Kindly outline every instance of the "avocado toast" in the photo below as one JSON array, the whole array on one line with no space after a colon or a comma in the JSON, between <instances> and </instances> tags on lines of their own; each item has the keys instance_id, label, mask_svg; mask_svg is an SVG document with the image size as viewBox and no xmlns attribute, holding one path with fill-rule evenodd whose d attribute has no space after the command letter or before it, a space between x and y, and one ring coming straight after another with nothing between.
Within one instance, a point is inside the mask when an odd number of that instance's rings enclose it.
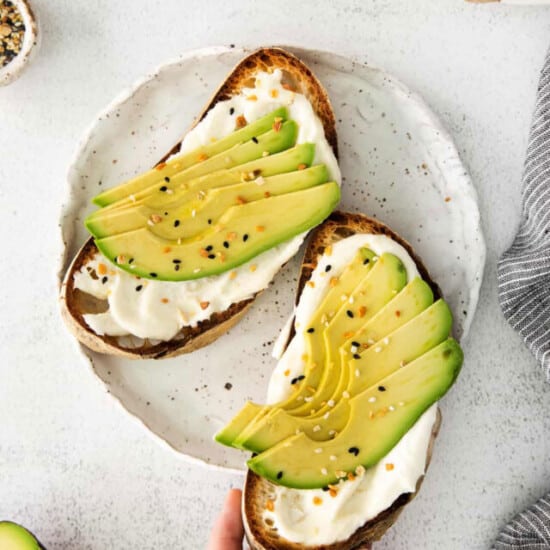
<instances>
[{"instance_id":1,"label":"avocado toast","mask_svg":"<svg viewBox=\"0 0 550 550\"><path fill-rule=\"evenodd\" d=\"M348 549L365 546L380 538L419 489L441 419L436 403L454 382L462 363L462 351L450 335L452 318L437 286L409 245L382 223L357 214L336 213L312 234L303 263L293 328L271 379L266 407L248 403L216 437L219 442L256 453L249 461L242 512L249 542L253 549L296 548Z\"/></svg>"},{"instance_id":2,"label":"avocado toast","mask_svg":"<svg viewBox=\"0 0 550 550\"><path fill-rule=\"evenodd\" d=\"M187 136L160 161L155 168L95 197L94 202L101 208L89 216L85 223L92 236L81 249L66 272L61 294L62 312L69 328L83 344L96 351L134 358L164 358L192 351L210 343L235 324L286 261L296 253L307 231L327 217L339 201L339 174L334 116L325 90L306 66L283 49L259 49L239 63L212 98Z\"/></svg>"}]
</instances>

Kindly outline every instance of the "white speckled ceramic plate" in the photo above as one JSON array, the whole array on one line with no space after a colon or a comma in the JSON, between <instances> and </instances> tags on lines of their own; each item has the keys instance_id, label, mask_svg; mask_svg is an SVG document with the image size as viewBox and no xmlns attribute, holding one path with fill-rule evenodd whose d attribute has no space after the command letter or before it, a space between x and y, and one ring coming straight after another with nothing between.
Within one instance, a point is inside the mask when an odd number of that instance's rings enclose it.
<instances>
[{"instance_id":1,"label":"white speckled ceramic plate","mask_svg":"<svg viewBox=\"0 0 550 550\"><path fill-rule=\"evenodd\" d=\"M290 48L314 70L329 92L337 116L341 164L344 176L342 209L362 212L382 219L410 241L438 281L456 316L457 335L465 336L475 311L484 263L485 251L475 190L448 134L422 100L386 73L329 53ZM83 349L95 372L122 406L177 452L213 466L243 470L245 455L213 443L212 436L247 399L263 400L274 361L271 357L271 345L291 312L300 259L296 258L283 269L269 289L259 298L245 320L209 347L188 355L164 361L132 361L94 354ZM69 198L61 216L64 245L61 274L86 237L81 221L90 209L90 198L100 191L152 166L177 141L230 69L246 52L228 47L194 51L163 67L117 97L94 122L84 138L69 171Z\"/></svg>"}]
</instances>

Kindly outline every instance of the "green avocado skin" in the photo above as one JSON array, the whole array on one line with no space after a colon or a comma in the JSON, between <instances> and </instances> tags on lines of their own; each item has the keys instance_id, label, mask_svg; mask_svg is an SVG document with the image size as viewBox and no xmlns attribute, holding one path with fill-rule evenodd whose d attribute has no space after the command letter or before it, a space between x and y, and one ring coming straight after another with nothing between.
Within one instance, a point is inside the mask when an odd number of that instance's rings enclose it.
<instances>
[{"instance_id":1,"label":"green avocado skin","mask_svg":"<svg viewBox=\"0 0 550 550\"><path fill-rule=\"evenodd\" d=\"M0 521L0 550L46 550L44 546L39 542L33 534L18 524L8 521Z\"/></svg>"}]
</instances>

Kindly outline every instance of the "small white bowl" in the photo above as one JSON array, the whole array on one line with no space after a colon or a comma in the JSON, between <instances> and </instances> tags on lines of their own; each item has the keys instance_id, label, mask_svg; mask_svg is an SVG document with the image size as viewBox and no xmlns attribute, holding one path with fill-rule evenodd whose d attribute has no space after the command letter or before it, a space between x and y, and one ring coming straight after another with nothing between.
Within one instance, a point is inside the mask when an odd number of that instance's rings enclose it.
<instances>
[{"instance_id":1,"label":"small white bowl","mask_svg":"<svg viewBox=\"0 0 550 550\"><path fill-rule=\"evenodd\" d=\"M10 0L11 4L20 12L24 23L25 29L22 46L18 54L8 63L4 66L0 68L0 85L7 85L18 77L31 59L38 49L39 34L35 16L27 0ZM0 0L0 4L4 4L3 0Z\"/></svg>"}]
</instances>

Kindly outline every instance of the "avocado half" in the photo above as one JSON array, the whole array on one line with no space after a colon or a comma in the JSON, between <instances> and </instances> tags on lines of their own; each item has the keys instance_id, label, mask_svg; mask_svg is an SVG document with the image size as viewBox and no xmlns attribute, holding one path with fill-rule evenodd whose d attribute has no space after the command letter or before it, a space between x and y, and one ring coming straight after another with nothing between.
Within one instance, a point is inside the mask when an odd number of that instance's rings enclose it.
<instances>
[{"instance_id":1,"label":"avocado half","mask_svg":"<svg viewBox=\"0 0 550 550\"><path fill-rule=\"evenodd\" d=\"M15 523L8 521L0 521L0 550L46 550L45 548L32 533L23 527Z\"/></svg>"}]
</instances>

